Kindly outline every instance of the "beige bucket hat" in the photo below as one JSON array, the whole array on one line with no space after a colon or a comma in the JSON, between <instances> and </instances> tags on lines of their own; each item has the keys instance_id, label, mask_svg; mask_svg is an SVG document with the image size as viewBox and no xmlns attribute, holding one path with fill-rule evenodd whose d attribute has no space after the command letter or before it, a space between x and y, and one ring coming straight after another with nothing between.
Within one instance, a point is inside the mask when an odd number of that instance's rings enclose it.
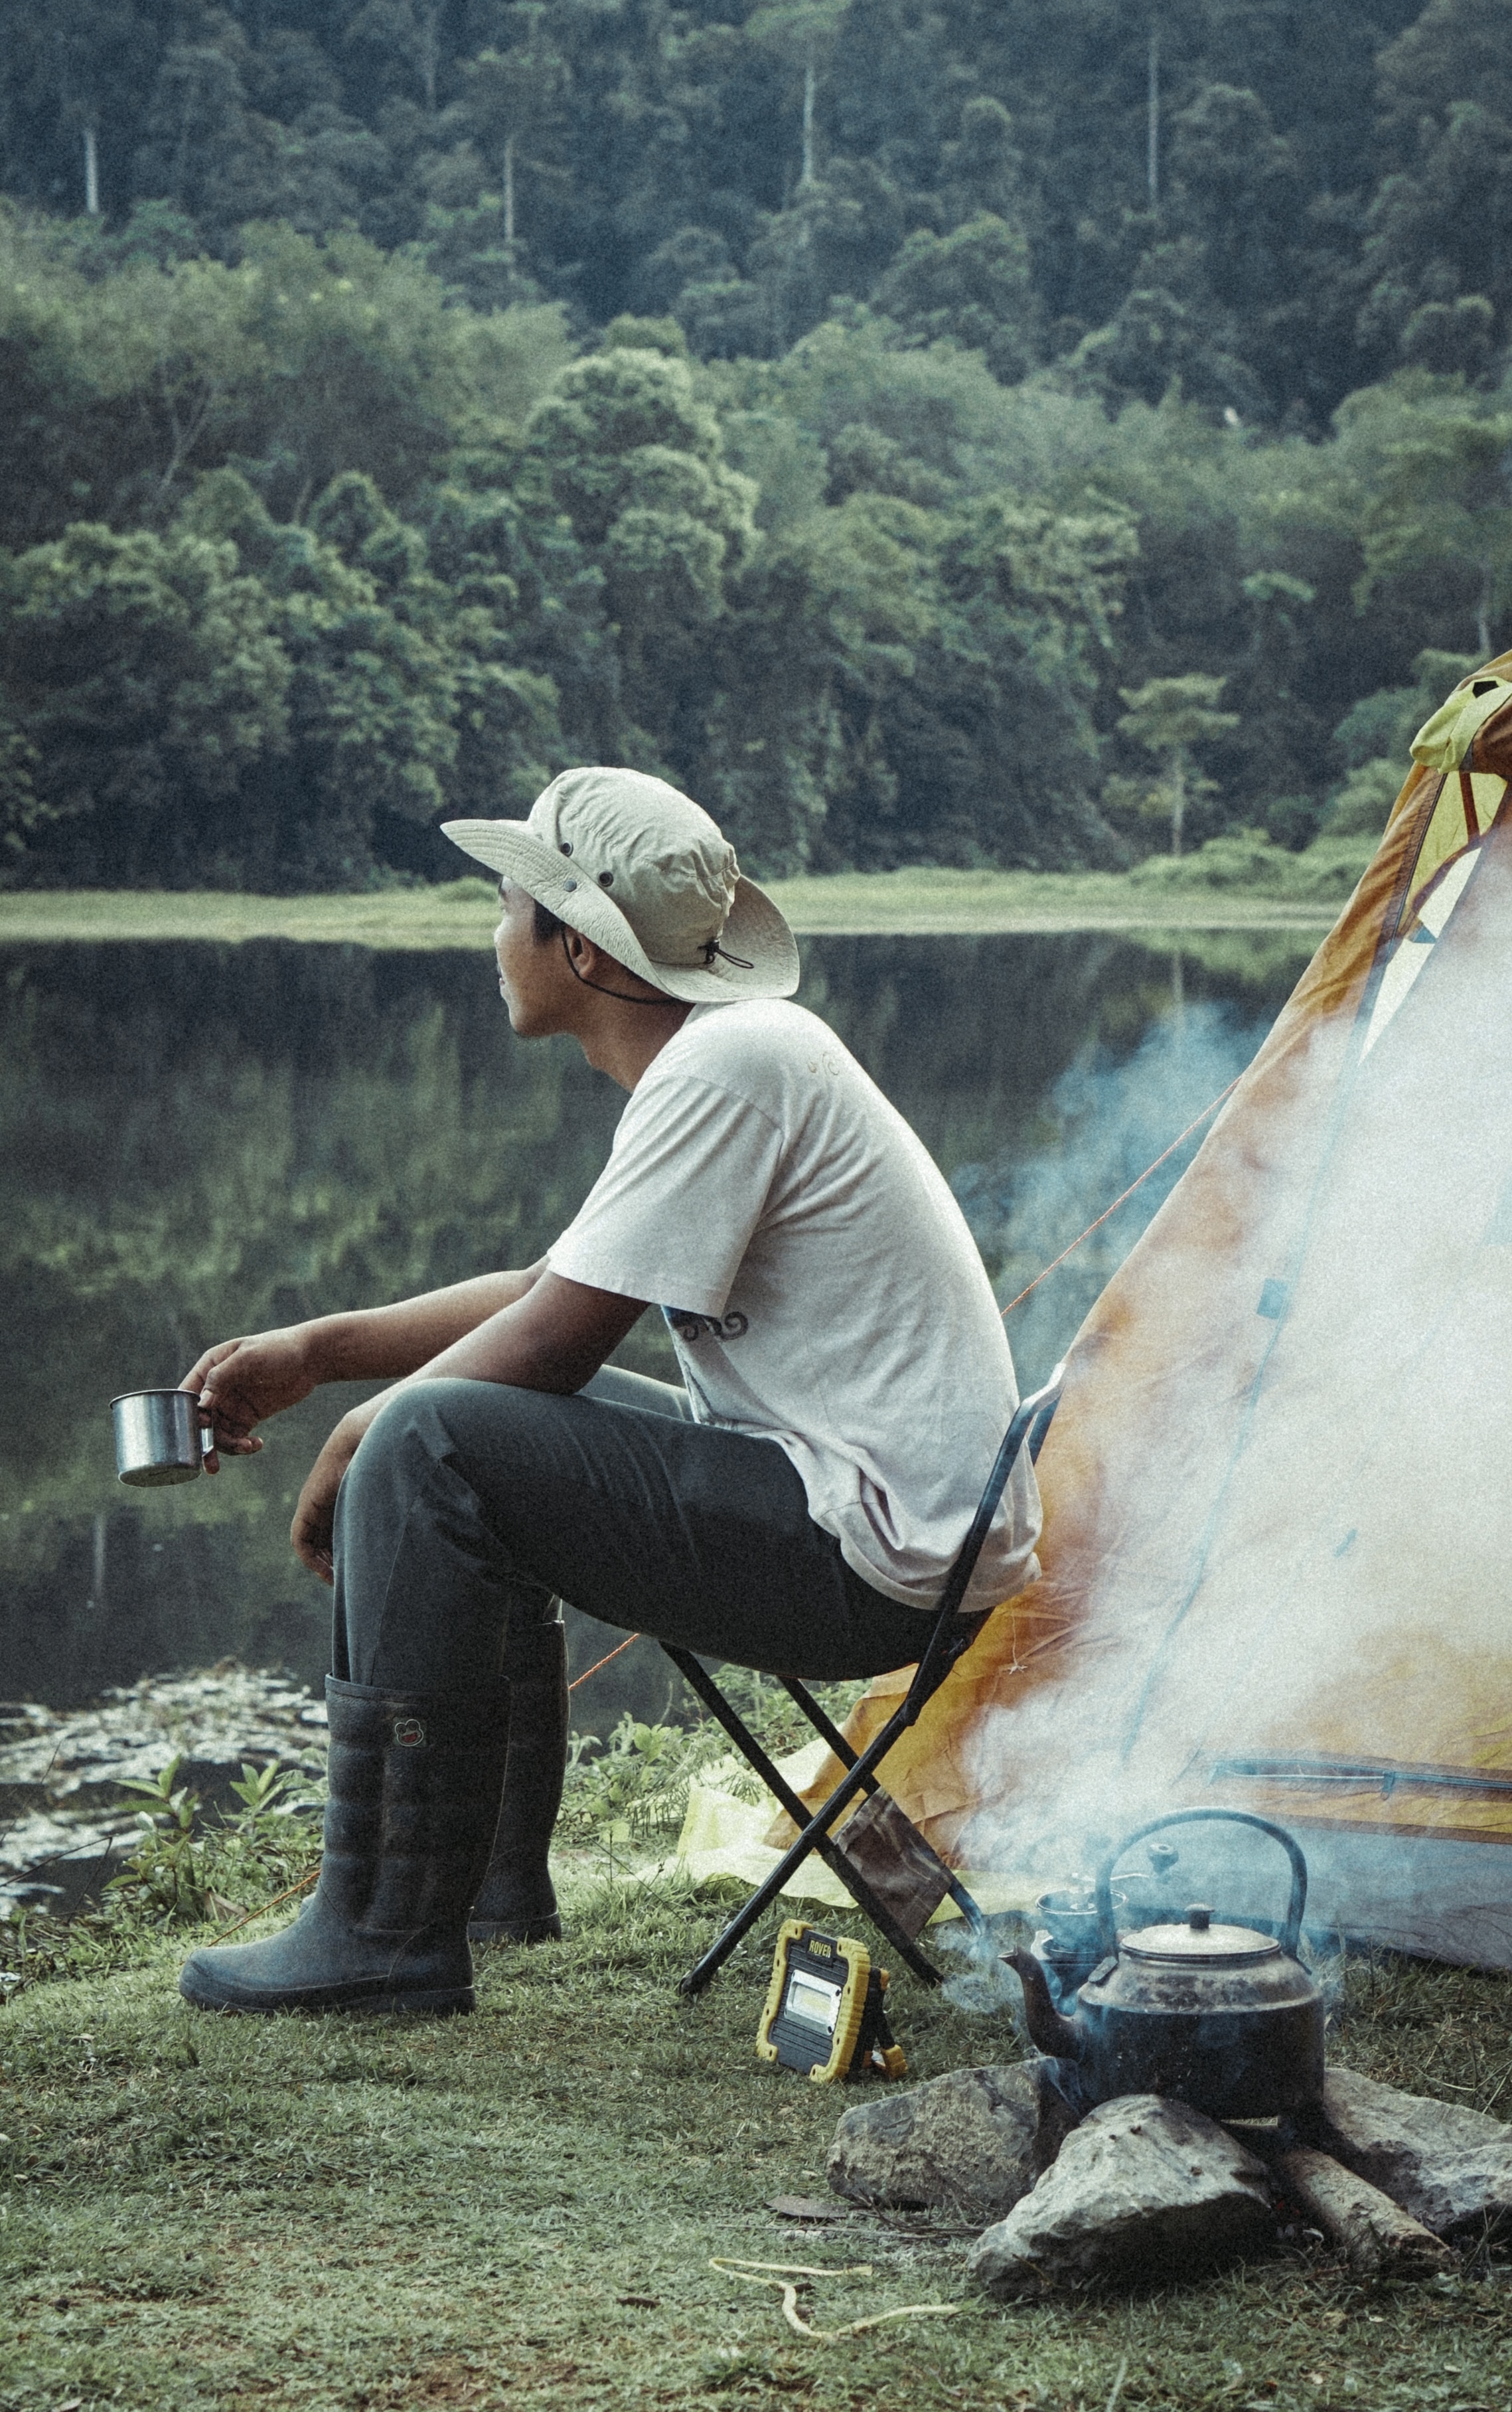
<instances>
[{"instance_id":1,"label":"beige bucket hat","mask_svg":"<svg viewBox=\"0 0 1512 2412\"><path fill-rule=\"evenodd\" d=\"M702 807L661 779L626 769L591 766L564 772L538 796L526 821L474 819L444 822L443 832L466 854L511 881L638 976L680 1000L698 1003L786 996L799 986L800 967L796 941L781 912L760 888L741 874L734 850Z\"/></svg>"}]
</instances>

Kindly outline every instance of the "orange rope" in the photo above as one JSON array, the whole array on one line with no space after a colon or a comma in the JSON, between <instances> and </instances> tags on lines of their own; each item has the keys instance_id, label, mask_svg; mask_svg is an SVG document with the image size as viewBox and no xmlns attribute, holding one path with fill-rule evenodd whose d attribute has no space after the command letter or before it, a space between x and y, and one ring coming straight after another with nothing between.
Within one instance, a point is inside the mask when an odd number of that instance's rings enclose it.
<instances>
[{"instance_id":1,"label":"orange rope","mask_svg":"<svg viewBox=\"0 0 1512 2412\"><path fill-rule=\"evenodd\" d=\"M222 1934L216 1938L217 1943L283 1903L310 1889L317 1880L320 1872L318 1862L316 1867L293 1885L240 1917L222 1931Z\"/></svg>"},{"instance_id":2,"label":"orange rope","mask_svg":"<svg viewBox=\"0 0 1512 2412\"><path fill-rule=\"evenodd\" d=\"M630 1635L627 1640L616 1647L568 1684L567 1689L569 1693L575 1690L599 1671L640 1638L640 1634L637 1632Z\"/></svg>"},{"instance_id":3,"label":"orange rope","mask_svg":"<svg viewBox=\"0 0 1512 2412\"><path fill-rule=\"evenodd\" d=\"M1109 1218L1227 1098L1242 1078L1241 1074L1235 1078L1170 1144L1093 1223L1030 1282L1001 1312L1005 1318Z\"/></svg>"}]
</instances>

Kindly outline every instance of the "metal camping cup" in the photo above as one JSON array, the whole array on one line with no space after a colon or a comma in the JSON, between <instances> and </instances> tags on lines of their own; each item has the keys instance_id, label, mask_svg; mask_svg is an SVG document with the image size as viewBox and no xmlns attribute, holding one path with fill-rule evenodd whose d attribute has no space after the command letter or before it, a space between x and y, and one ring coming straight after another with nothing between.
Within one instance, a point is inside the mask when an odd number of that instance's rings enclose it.
<instances>
[{"instance_id":1,"label":"metal camping cup","mask_svg":"<svg viewBox=\"0 0 1512 2412\"><path fill-rule=\"evenodd\" d=\"M200 1431L197 1393L179 1388L125 1393L111 1402L118 1478L134 1486L163 1486L195 1478L212 1444L210 1430Z\"/></svg>"}]
</instances>

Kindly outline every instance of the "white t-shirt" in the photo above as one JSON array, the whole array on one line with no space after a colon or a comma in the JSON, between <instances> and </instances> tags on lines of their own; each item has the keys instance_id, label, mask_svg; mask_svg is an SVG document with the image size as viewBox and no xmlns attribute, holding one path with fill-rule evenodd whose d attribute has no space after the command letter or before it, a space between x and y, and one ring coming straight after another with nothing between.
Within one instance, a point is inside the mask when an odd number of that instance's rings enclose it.
<instances>
[{"instance_id":1,"label":"white t-shirt","mask_svg":"<svg viewBox=\"0 0 1512 2412\"><path fill-rule=\"evenodd\" d=\"M983 1265L956 1201L923 1145L828 1026L792 1002L697 1006L649 1066L624 1110L608 1164L572 1225L549 1252L552 1270L581 1284L663 1304L697 1420L774 1439L800 1471L814 1521L837 1537L844 1559L871 1586L899 1601L932 1609L957 1552L1018 1399L1009 1346ZM1025 1452L984 1547L964 1605L976 1610L1004 1600L1038 1574L1039 1497Z\"/></svg>"}]
</instances>

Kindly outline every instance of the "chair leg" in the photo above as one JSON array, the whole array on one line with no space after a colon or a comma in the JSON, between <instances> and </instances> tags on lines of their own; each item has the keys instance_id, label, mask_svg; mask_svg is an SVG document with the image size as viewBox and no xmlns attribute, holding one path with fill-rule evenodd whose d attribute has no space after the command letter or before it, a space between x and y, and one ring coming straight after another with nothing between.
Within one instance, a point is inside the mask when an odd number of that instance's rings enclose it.
<instances>
[{"instance_id":1,"label":"chair leg","mask_svg":"<svg viewBox=\"0 0 1512 2412\"><path fill-rule=\"evenodd\" d=\"M829 1823L863 1790L868 1777L910 1722L908 1700L888 1722L815 1816L809 1817L783 1859L724 1934L682 1981L681 1991L693 1993L702 1990L755 1919L780 1891L812 1851L818 1849L828 1857ZM911 1943L899 1942L902 1955L915 1969L922 1959ZM940 1973L927 1963L930 1982L941 1982ZM879 1921L886 1934L892 1921ZM843 1873L847 1885L852 1880L848 1869ZM725 1715L719 1721L731 1728Z\"/></svg>"},{"instance_id":2,"label":"chair leg","mask_svg":"<svg viewBox=\"0 0 1512 2412\"><path fill-rule=\"evenodd\" d=\"M904 1699L859 1758L817 1707L790 1684L789 1691L847 1766L847 1772L815 1816L792 1792L691 1654L664 1642L660 1645L800 1829L797 1839L762 1886L684 1978L680 1991L698 1993L811 1852L817 1850L832 1868L843 1856L828 1831L833 1821L862 1791L879 1789L873 1772L903 1730L912 1725L981 1625L979 1616L963 1631L959 1613L985 1538L1019 1453L1027 1443L1035 1458L1063 1391L1064 1362L1058 1364L1046 1384L1016 1408L972 1520L940 1595L932 1629ZM907 1938L847 1862L835 1870L905 1963L928 1982L940 1983L941 1976ZM953 1881L948 1890L978 1933L986 1926L981 1912L963 1887Z\"/></svg>"},{"instance_id":3,"label":"chair leg","mask_svg":"<svg viewBox=\"0 0 1512 2412\"><path fill-rule=\"evenodd\" d=\"M679 1984L680 1993L692 1995L703 1991L804 1858L817 1851L905 1964L926 1984L938 1985L943 1978L844 1858L842 1848L829 1836L823 1812L817 1821L739 1718L693 1654L663 1642L665 1652L795 1823L809 1830L809 1838L796 1856L791 1849L779 1867L748 1900Z\"/></svg>"}]
</instances>

